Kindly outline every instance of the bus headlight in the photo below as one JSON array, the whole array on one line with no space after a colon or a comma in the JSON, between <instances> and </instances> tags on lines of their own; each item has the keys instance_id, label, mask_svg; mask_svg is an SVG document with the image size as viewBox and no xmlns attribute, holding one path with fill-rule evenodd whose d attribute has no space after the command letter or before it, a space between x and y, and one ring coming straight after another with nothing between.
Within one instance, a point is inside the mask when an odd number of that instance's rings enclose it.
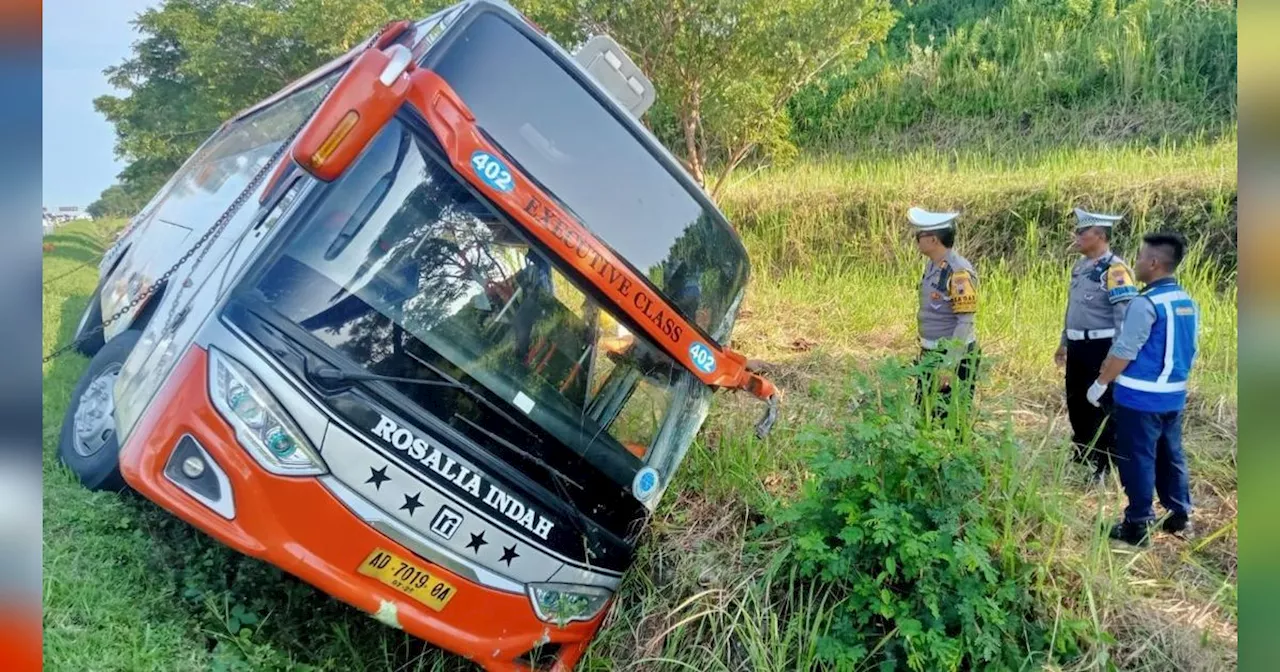
<instances>
[{"instance_id":1,"label":"bus headlight","mask_svg":"<svg viewBox=\"0 0 1280 672\"><path fill-rule=\"evenodd\" d=\"M528 585L528 593L535 613L542 621L563 625L576 621L589 621L600 613L613 594L606 589L590 586L554 583L536 583Z\"/></svg>"},{"instance_id":2,"label":"bus headlight","mask_svg":"<svg viewBox=\"0 0 1280 672\"><path fill-rule=\"evenodd\" d=\"M294 476L323 474L327 471L322 461L301 432L262 383L244 367L216 349L209 347L209 393L214 405L225 420L234 427L238 441L266 470L279 475Z\"/></svg>"}]
</instances>

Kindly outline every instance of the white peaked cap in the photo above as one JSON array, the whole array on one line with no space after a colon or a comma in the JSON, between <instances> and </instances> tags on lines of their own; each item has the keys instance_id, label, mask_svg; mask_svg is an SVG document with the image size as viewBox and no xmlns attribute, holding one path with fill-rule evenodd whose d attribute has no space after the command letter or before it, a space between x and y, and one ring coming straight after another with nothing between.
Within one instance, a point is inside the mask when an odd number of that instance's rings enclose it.
<instances>
[{"instance_id":1,"label":"white peaked cap","mask_svg":"<svg viewBox=\"0 0 1280 672\"><path fill-rule=\"evenodd\" d=\"M958 217L960 213L954 212L946 213L930 212L917 207L913 207L908 210L908 218L911 224L919 231L931 231L952 228L954 220Z\"/></svg>"},{"instance_id":2,"label":"white peaked cap","mask_svg":"<svg viewBox=\"0 0 1280 672\"><path fill-rule=\"evenodd\" d=\"M1101 214L1088 212L1080 208L1075 208L1074 213L1077 219L1077 228L1091 227L1096 226L1111 227L1122 219L1122 215Z\"/></svg>"}]
</instances>

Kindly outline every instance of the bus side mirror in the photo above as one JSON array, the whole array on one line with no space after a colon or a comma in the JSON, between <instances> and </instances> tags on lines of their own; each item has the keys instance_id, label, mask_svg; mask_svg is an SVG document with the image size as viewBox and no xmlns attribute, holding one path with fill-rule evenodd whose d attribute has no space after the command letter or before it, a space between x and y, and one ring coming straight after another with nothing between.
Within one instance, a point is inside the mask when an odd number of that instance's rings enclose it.
<instances>
[{"instance_id":1,"label":"bus side mirror","mask_svg":"<svg viewBox=\"0 0 1280 672\"><path fill-rule=\"evenodd\" d=\"M399 109L410 87L408 73L415 67L410 50L402 45L395 44L384 50L373 48L362 53L353 60L348 70L337 82L300 133L292 148L292 158L305 170L322 181L331 181L340 175Z\"/></svg>"}]
</instances>

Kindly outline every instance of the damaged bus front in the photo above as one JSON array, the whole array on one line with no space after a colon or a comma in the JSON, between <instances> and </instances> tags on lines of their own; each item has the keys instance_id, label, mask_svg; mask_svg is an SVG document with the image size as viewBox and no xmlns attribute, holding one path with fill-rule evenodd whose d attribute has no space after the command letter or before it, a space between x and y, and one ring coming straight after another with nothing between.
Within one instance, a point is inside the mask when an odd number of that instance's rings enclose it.
<instances>
[{"instance_id":1,"label":"damaged bus front","mask_svg":"<svg viewBox=\"0 0 1280 672\"><path fill-rule=\"evenodd\" d=\"M94 357L68 414L59 453L90 487L128 486L241 552L264 559L388 623L495 670L571 669L595 633L632 557L635 541L706 416L714 389L744 389L769 403L763 426L772 422L777 394L726 344L749 276L745 249L722 215L635 118L653 98L647 82L611 41L596 39L573 59L507 5L478 1L456 6L417 24L394 24L374 40L230 122L200 149L121 242L131 248L106 272L115 282L175 261L142 244L158 224L181 227L199 215L215 223L194 231L204 241L127 328L116 328Z\"/></svg>"}]
</instances>

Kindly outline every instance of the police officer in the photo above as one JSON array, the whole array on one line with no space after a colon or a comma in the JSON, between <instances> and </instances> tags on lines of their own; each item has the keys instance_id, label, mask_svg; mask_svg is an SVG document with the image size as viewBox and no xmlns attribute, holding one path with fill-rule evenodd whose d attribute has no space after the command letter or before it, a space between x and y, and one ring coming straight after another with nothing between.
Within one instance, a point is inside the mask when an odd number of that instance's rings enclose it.
<instances>
[{"instance_id":1,"label":"police officer","mask_svg":"<svg viewBox=\"0 0 1280 672\"><path fill-rule=\"evenodd\" d=\"M908 210L908 218L913 228L918 249L928 260L921 280L919 293L918 328L921 345L922 372L919 381L918 400L927 406L933 405L936 417L945 417L947 409L951 404L953 386L958 388L965 399L971 398L976 381L979 357L976 341L975 319L978 306L978 275L972 264L953 249L955 238L954 222L959 213L937 213L914 207Z\"/></svg>"},{"instance_id":2,"label":"police officer","mask_svg":"<svg viewBox=\"0 0 1280 672\"><path fill-rule=\"evenodd\" d=\"M1102 481L1111 466L1115 444L1114 423L1105 422L1112 403L1109 394L1100 400L1101 406L1096 407L1088 402L1085 395L1097 376L1123 321L1126 305L1137 293L1131 271L1124 261L1110 250L1109 241L1114 224L1120 220L1121 216L1092 213L1075 208L1076 223L1073 247L1083 256L1072 269L1065 319L1055 360L1059 366L1065 366L1065 389L1068 413L1073 432L1074 460L1084 463L1093 462L1093 482Z\"/></svg>"},{"instance_id":3,"label":"police officer","mask_svg":"<svg viewBox=\"0 0 1280 672\"><path fill-rule=\"evenodd\" d=\"M1172 233L1148 233L1135 265L1136 276L1146 287L1130 302L1122 329L1086 398L1096 406L1111 383L1115 383L1113 416L1116 422L1117 464L1129 502L1122 520L1111 528L1109 537L1137 545L1149 544L1149 527L1156 518L1152 504L1153 489L1169 515L1161 525L1166 532L1183 535L1189 531L1191 507L1188 472L1181 442L1182 417L1185 406L1189 374L1197 353L1198 307L1173 276L1184 255L1186 244L1182 236Z\"/></svg>"}]
</instances>

